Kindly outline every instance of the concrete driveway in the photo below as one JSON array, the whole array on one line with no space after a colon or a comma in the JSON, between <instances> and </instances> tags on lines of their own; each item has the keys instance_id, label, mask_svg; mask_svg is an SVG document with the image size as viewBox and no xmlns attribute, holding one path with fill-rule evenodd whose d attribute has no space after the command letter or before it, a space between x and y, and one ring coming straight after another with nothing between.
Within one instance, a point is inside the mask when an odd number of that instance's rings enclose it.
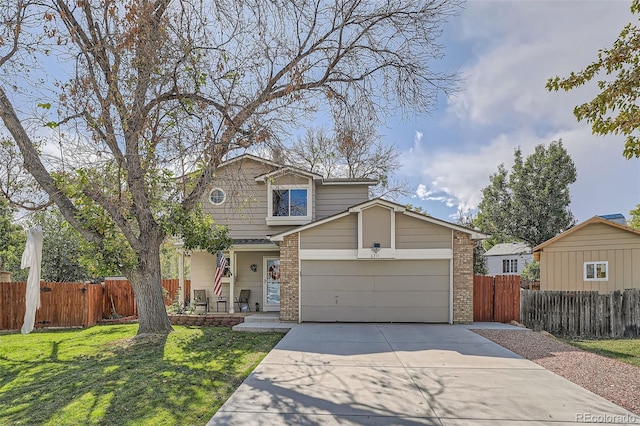
<instances>
[{"instance_id":1,"label":"concrete driveway","mask_svg":"<svg viewBox=\"0 0 640 426\"><path fill-rule=\"evenodd\" d=\"M290 425L412 425L417 424L452 425L584 424L587 420L623 424L640 420L622 408L474 333L463 326L403 324L301 324L294 327L278 344L213 417L208 425Z\"/></svg>"}]
</instances>

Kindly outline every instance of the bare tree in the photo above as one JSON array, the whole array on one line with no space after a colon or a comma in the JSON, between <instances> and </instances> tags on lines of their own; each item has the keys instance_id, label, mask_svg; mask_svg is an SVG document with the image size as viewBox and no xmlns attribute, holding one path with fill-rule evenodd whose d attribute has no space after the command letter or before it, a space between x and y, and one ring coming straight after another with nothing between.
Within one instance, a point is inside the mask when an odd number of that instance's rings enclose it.
<instances>
[{"instance_id":1,"label":"bare tree","mask_svg":"<svg viewBox=\"0 0 640 426\"><path fill-rule=\"evenodd\" d=\"M142 0L132 2L87 0L77 1L47 0L32 4L19 0L1 5L2 19L10 30L0 43L0 66L4 71L0 93L0 117L23 155L25 167L59 208L66 220L106 257L114 257L134 287L141 322L137 333L168 333L171 329L163 303L160 279L159 246L167 233L191 231L183 222L198 205L217 167L228 152L279 139L326 104L337 116L360 116L376 122L399 107L411 112L426 112L433 106L437 93L449 90L453 76L432 71L428 64L442 55L437 40L443 20L457 12L458 0L441 0L365 2L359 0L307 1L218 0L214 1ZM37 103L47 116L42 124L57 130L59 152L55 162L44 163L35 143L36 131L24 123ZM35 102L21 88L38 89L48 81L10 70L42 69L55 62L55 97ZM41 42L24 46L20 42L36 30L24 30L31 23L45 23ZM177 182L172 175L187 163L190 180Z\"/></svg>"},{"instance_id":2,"label":"bare tree","mask_svg":"<svg viewBox=\"0 0 640 426\"><path fill-rule=\"evenodd\" d=\"M308 130L304 138L299 138L287 151L287 161L297 166L320 174L327 178L370 179L379 182L371 188L371 197L385 197L393 200L403 195L408 195L410 191L408 183L395 178L394 174L400 166L399 157L396 145L385 143L372 126L368 125L346 126L342 125L332 134L322 128Z\"/></svg>"}]
</instances>

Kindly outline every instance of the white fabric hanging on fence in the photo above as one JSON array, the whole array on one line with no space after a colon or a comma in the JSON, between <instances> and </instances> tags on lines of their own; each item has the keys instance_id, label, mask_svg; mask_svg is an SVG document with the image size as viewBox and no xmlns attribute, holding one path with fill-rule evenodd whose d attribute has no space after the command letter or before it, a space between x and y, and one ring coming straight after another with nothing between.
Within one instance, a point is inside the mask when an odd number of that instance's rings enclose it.
<instances>
[{"instance_id":1,"label":"white fabric hanging on fence","mask_svg":"<svg viewBox=\"0 0 640 426\"><path fill-rule=\"evenodd\" d=\"M27 236L27 240L24 252L22 256L21 269L30 268L27 281L26 294L26 305L24 321L21 330L21 334L27 334L33 331L35 320L36 310L40 308L40 285L43 233L42 228L38 226L29 230Z\"/></svg>"}]
</instances>

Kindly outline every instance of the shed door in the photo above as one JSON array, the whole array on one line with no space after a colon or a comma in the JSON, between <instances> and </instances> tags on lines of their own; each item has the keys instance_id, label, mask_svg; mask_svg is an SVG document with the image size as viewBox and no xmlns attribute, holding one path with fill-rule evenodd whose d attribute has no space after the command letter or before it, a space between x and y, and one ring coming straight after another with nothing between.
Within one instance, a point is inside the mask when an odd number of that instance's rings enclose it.
<instances>
[{"instance_id":1,"label":"shed door","mask_svg":"<svg viewBox=\"0 0 640 426\"><path fill-rule=\"evenodd\" d=\"M449 260L352 260L336 261L304 260L301 266L301 321L344 322L412 322L444 323L449 321Z\"/></svg>"}]
</instances>

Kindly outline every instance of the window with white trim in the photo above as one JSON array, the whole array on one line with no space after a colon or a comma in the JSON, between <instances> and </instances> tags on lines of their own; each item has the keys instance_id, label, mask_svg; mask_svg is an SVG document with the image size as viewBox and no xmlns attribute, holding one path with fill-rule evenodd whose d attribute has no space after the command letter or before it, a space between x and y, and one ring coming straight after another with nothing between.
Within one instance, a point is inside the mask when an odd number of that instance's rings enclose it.
<instances>
[{"instance_id":1,"label":"window with white trim","mask_svg":"<svg viewBox=\"0 0 640 426\"><path fill-rule=\"evenodd\" d=\"M268 225L292 225L305 224L311 222L311 189L310 185L269 185L268 213L267 222Z\"/></svg>"},{"instance_id":2,"label":"window with white trim","mask_svg":"<svg viewBox=\"0 0 640 426\"><path fill-rule=\"evenodd\" d=\"M224 203L226 196L225 192L220 188L215 188L210 191L209 197L209 201L213 204L216 205L220 205Z\"/></svg>"},{"instance_id":3,"label":"window with white trim","mask_svg":"<svg viewBox=\"0 0 640 426\"><path fill-rule=\"evenodd\" d=\"M503 265L502 272L506 274L511 273L517 273L518 271L518 260L516 259L503 259L502 263Z\"/></svg>"},{"instance_id":4,"label":"window with white trim","mask_svg":"<svg viewBox=\"0 0 640 426\"><path fill-rule=\"evenodd\" d=\"M584 281L604 281L608 280L608 261L592 261L588 262L584 262Z\"/></svg>"}]
</instances>

